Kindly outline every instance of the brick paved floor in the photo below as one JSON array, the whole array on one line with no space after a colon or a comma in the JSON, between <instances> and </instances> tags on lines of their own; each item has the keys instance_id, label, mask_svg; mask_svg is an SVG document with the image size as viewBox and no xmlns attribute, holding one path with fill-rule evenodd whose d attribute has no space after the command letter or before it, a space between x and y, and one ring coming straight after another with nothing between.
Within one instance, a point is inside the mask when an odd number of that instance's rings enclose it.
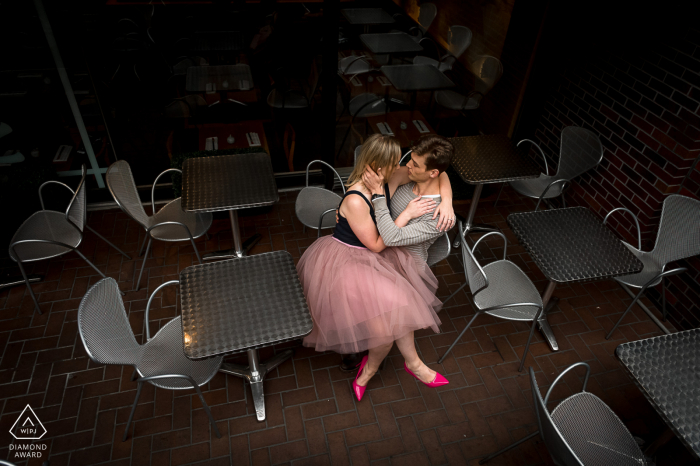
<instances>
[{"instance_id":1,"label":"brick paved floor","mask_svg":"<svg viewBox=\"0 0 700 466\"><path fill-rule=\"evenodd\" d=\"M265 383L267 421L256 422L250 392L241 379L220 374L202 389L223 436L220 440L211 431L201 404L192 391L176 392L144 387L129 440L120 441L136 390L129 367L99 365L89 361L78 336L76 320L80 299L100 277L74 253L35 265L34 272L45 274L45 280L35 286L44 314L35 314L24 285L0 292L0 458L9 458L10 428L22 409L30 403L49 432L44 438L51 466L72 465L296 464L476 464L479 458L537 429L528 377L516 370L527 336L528 326L481 316L442 365L435 362L474 313L467 294L462 292L441 311L443 333L419 332L416 344L423 359L450 380L449 386L430 390L403 372L401 355L394 349L384 370L372 379L365 400L356 403L351 393L351 376L338 371L339 356L332 353L316 353L295 343L261 351L263 358L282 348L296 347L295 357L270 374ZM659 329L636 307L610 341L603 338L630 300L613 281L557 287L560 305L549 318L561 348L553 353L537 331L526 366L533 366L544 389L563 368L583 360L593 368L589 389L608 403L636 435L652 441L664 424L624 373L612 352L622 342L659 335ZM244 238L257 231L264 237L252 253L286 249L297 259L316 237L314 232L304 232L294 216L295 193L285 193L272 209L241 217ZM135 333L140 340L148 294L164 281L177 278L179 271L197 261L190 245L168 246L157 242L147 264L141 292L127 292L124 301ZM508 256L543 290L547 282L507 226L505 219L510 212L532 210L532 204L508 191L496 210L491 200L482 200L476 220L497 225L509 238ZM80 250L108 275L118 280L123 291L130 290L142 259L128 261L88 232ZM88 223L133 256L143 232L120 211L91 212ZM534 438L490 464L552 464L542 442ZM465 280L457 250L434 269L440 281L439 295L444 298ZM156 300L150 318L155 329L177 314L177 296L173 287ZM204 251L232 247L228 219L215 220L210 241L201 238L196 245ZM659 464L690 464L687 453L675 439L661 452ZM564 398L580 387L581 376L571 373L556 391L555 399ZM481 257L488 262L503 253L496 239L483 248ZM6 257L1 270L18 270ZM468 203L457 208L466 213Z\"/></svg>"}]
</instances>

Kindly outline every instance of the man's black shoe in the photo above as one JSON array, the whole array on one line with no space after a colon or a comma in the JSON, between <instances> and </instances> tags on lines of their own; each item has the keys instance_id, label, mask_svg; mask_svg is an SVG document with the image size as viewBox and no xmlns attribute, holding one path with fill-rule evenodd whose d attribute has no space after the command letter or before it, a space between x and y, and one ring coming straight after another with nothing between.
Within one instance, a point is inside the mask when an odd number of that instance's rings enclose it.
<instances>
[{"instance_id":1,"label":"man's black shoe","mask_svg":"<svg viewBox=\"0 0 700 466\"><path fill-rule=\"evenodd\" d=\"M342 361L339 367L341 371L346 372L354 372L358 369L365 354L365 352L361 353L357 353L349 354L342 355Z\"/></svg>"}]
</instances>

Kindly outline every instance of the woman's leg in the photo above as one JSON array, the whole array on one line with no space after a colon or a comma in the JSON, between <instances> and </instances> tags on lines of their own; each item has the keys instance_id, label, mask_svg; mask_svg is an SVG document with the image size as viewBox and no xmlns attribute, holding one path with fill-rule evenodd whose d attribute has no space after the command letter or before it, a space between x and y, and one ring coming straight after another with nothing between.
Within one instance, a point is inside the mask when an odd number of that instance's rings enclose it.
<instances>
[{"instance_id":1,"label":"woman's leg","mask_svg":"<svg viewBox=\"0 0 700 466\"><path fill-rule=\"evenodd\" d=\"M395 341L406 362L406 366L422 381L425 383L429 383L435 380L437 373L424 364L418 355L415 346L414 333L413 331Z\"/></svg>"},{"instance_id":2,"label":"woman's leg","mask_svg":"<svg viewBox=\"0 0 700 466\"><path fill-rule=\"evenodd\" d=\"M370 379L377 371L381 363L387 355L393 346L393 342L388 344L370 349L369 348L368 360L357 380L357 384L361 386L366 386Z\"/></svg>"}]
</instances>

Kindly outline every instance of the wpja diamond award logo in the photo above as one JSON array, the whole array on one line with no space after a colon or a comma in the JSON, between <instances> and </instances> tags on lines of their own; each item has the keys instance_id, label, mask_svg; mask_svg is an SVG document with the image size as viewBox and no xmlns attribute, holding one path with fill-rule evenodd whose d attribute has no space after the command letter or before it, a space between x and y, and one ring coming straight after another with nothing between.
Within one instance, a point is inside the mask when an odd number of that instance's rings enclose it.
<instances>
[{"instance_id":1,"label":"wpja diamond award logo","mask_svg":"<svg viewBox=\"0 0 700 466\"><path fill-rule=\"evenodd\" d=\"M15 422L9 431L16 440L40 440L47 432L45 428L37 416L29 405L27 405ZM9 444L9 449L13 459L34 458L41 458L43 453L47 449L47 444L27 443Z\"/></svg>"}]
</instances>

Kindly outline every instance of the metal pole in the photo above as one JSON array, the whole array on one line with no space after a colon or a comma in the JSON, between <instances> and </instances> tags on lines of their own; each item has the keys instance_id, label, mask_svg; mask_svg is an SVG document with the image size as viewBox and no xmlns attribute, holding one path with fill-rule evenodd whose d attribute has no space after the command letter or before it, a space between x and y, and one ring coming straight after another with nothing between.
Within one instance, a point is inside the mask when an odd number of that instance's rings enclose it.
<instances>
[{"instance_id":1,"label":"metal pole","mask_svg":"<svg viewBox=\"0 0 700 466\"><path fill-rule=\"evenodd\" d=\"M92 173L95 177L98 187L104 188L105 184L91 144L71 85L50 25L43 4L41 0L33 0L40 20L60 78L74 117L92 169Z\"/></svg>"},{"instance_id":2,"label":"metal pole","mask_svg":"<svg viewBox=\"0 0 700 466\"><path fill-rule=\"evenodd\" d=\"M336 153L335 144L335 127L337 92L338 49L339 35L340 0L323 0L323 30L322 63L323 71L321 77L322 91L321 95L322 101L321 124L319 128L321 136L322 149L320 158L332 166L335 166L334 154ZM326 178L326 188L331 189L334 183L333 172L325 167L321 168Z\"/></svg>"}]
</instances>

